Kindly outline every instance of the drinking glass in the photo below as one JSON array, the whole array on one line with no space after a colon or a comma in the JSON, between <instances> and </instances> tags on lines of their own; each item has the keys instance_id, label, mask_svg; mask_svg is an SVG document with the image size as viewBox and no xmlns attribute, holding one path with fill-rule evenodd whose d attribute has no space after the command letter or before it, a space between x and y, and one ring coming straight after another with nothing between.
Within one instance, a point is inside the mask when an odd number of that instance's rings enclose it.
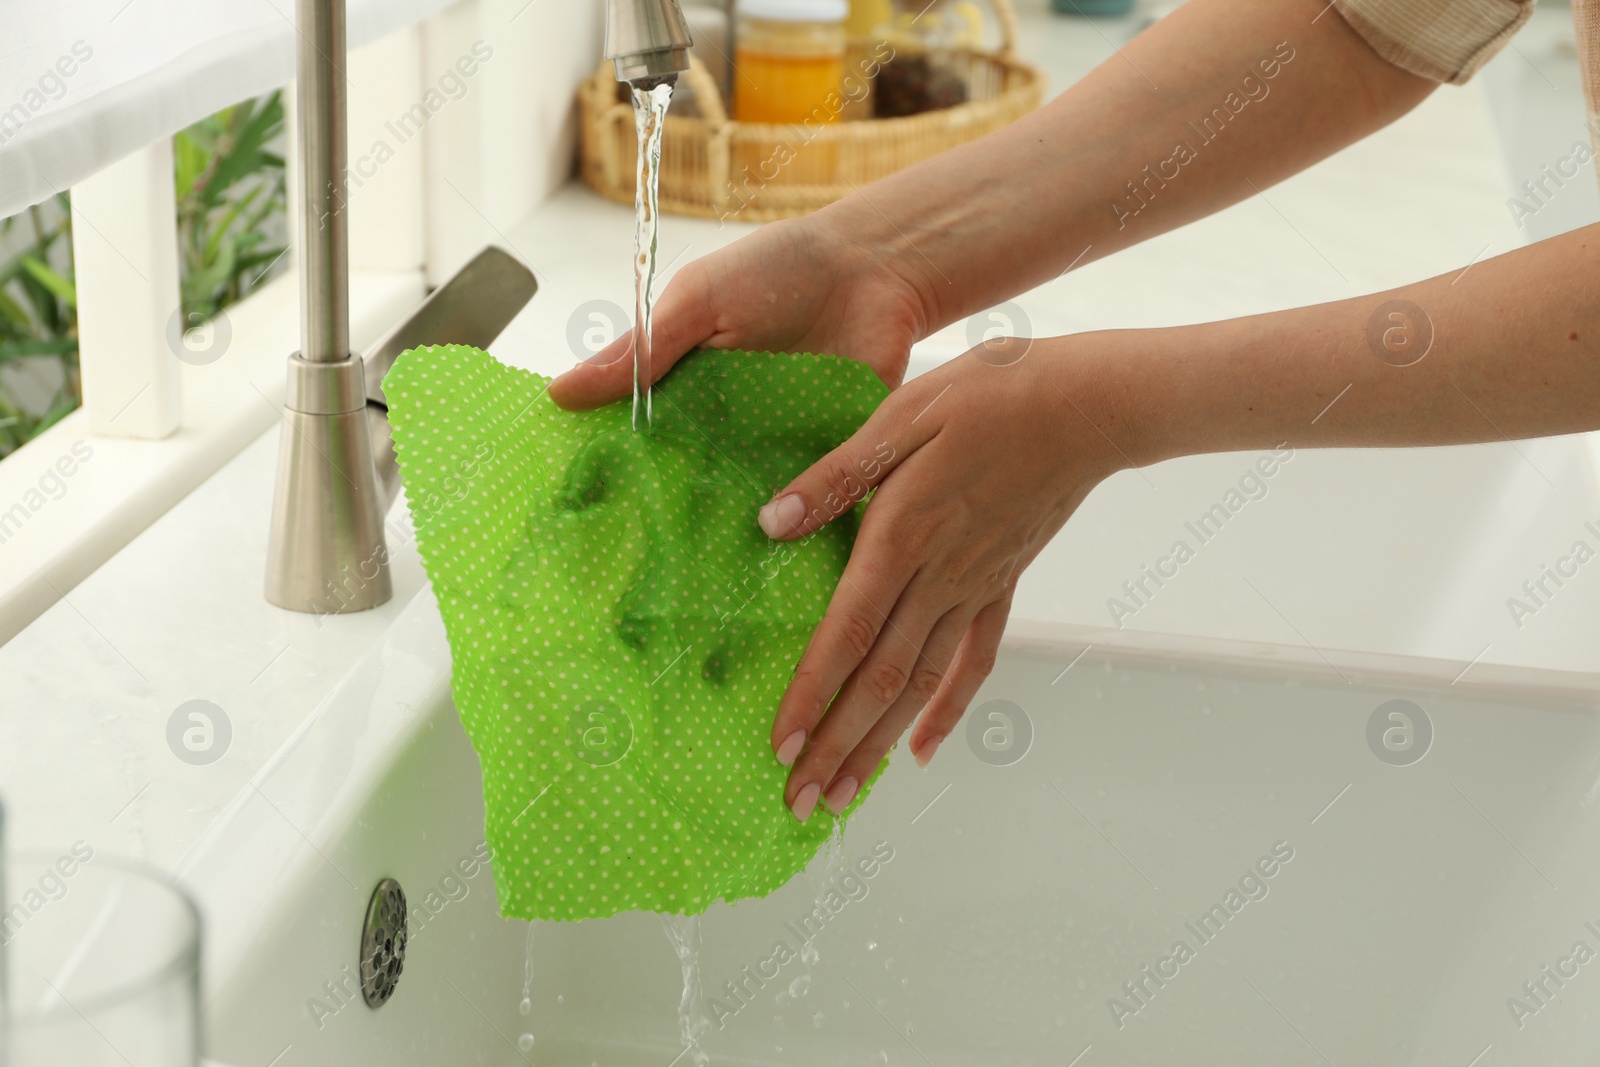
<instances>
[{"instance_id":1,"label":"drinking glass","mask_svg":"<svg viewBox=\"0 0 1600 1067\"><path fill-rule=\"evenodd\" d=\"M102 855L86 841L55 851L14 851L4 857L8 868L0 876L0 1067L197 1067L200 1048L198 1002L200 919L193 902L166 878L141 866Z\"/></svg>"}]
</instances>

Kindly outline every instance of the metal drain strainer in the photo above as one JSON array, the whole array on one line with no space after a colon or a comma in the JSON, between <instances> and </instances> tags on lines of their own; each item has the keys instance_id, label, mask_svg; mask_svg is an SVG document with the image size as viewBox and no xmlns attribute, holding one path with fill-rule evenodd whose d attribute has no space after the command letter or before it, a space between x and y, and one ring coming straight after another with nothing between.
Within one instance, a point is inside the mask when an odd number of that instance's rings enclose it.
<instances>
[{"instance_id":1,"label":"metal drain strainer","mask_svg":"<svg viewBox=\"0 0 1600 1067\"><path fill-rule=\"evenodd\" d=\"M365 1002L371 1009L381 1007L392 995L402 972L407 941L407 908L405 894L398 882L386 877L377 884L369 901L362 937L360 967L362 991Z\"/></svg>"}]
</instances>

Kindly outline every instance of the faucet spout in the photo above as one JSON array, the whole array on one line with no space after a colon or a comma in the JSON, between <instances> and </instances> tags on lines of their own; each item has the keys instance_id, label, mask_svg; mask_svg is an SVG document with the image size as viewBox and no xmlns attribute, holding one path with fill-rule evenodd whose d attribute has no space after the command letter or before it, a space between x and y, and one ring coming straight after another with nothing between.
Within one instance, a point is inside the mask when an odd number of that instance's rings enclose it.
<instances>
[{"instance_id":1,"label":"faucet spout","mask_svg":"<svg viewBox=\"0 0 1600 1067\"><path fill-rule=\"evenodd\" d=\"M678 74L687 70L692 39L678 0L608 0L608 10L605 57L613 61L618 81L646 89L675 81Z\"/></svg>"}]
</instances>

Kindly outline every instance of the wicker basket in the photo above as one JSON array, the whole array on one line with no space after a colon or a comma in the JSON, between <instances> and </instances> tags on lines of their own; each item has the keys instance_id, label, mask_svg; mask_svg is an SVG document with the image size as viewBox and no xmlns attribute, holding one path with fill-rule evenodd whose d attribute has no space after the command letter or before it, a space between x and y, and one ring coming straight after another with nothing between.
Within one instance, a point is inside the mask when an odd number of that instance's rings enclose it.
<instances>
[{"instance_id":1,"label":"wicker basket","mask_svg":"<svg viewBox=\"0 0 1600 1067\"><path fill-rule=\"evenodd\" d=\"M992 0L1002 36L999 52L967 51L956 56L967 84L967 102L902 118L838 121L801 126L752 124L730 120L714 78L696 61L685 75L700 113L698 117L668 114L664 128L659 193L662 212L702 217L762 221L803 215L843 197L856 188L1007 125L1040 105L1045 81L1040 71L1014 57L1016 26L1010 0ZM605 62L580 89L581 169L584 182L608 198L631 205L635 199L636 135L632 105L620 101L611 63ZM853 42L847 69L860 72L875 46L873 42Z\"/></svg>"}]
</instances>

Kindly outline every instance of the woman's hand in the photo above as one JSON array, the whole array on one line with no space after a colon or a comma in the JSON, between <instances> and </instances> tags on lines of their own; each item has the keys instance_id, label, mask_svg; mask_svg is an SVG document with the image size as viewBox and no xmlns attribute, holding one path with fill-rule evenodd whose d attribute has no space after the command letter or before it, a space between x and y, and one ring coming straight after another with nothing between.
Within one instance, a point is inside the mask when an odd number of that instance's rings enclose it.
<instances>
[{"instance_id":1,"label":"woman's hand","mask_svg":"<svg viewBox=\"0 0 1600 1067\"><path fill-rule=\"evenodd\" d=\"M802 474L760 512L767 535L789 541L809 534L858 503L874 487L850 561L778 711L771 741L781 763L792 766L784 800L803 821L821 798L837 813L845 808L894 742L921 713L910 747L925 766L992 669L1018 577L1101 479L1132 464L1121 443L1123 427L1101 398L1106 345L1075 337L1036 341L994 340L897 389L853 437Z\"/></svg>"},{"instance_id":2,"label":"woman's hand","mask_svg":"<svg viewBox=\"0 0 1600 1067\"><path fill-rule=\"evenodd\" d=\"M929 331L928 317L914 283L896 273L886 256L862 245L841 220L848 213L835 212L768 224L749 236L684 266L662 293L653 315L652 381L659 380L684 354L697 347L826 353L865 362L893 389L903 379L912 343ZM549 394L563 408L584 410L621 399L632 392L632 332L553 381Z\"/></svg>"}]
</instances>

